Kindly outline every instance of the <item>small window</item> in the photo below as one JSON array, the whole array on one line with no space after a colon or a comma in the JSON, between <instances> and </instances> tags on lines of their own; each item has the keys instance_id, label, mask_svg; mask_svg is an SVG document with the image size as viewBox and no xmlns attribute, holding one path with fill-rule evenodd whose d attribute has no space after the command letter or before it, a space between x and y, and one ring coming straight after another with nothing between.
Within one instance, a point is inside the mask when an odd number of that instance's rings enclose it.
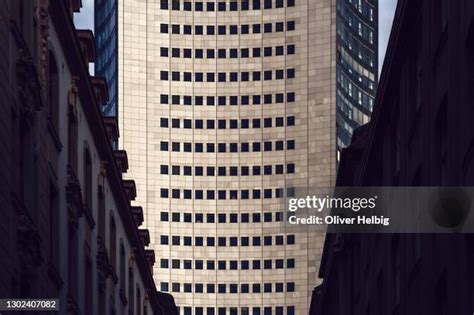
<instances>
[{"instance_id":1,"label":"small window","mask_svg":"<svg viewBox=\"0 0 474 315\"><path fill-rule=\"evenodd\" d=\"M179 0L173 0L172 3L172 10L180 10Z\"/></svg>"},{"instance_id":2,"label":"small window","mask_svg":"<svg viewBox=\"0 0 474 315\"><path fill-rule=\"evenodd\" d=\"M236 25L230 25L229 29L229 33L232 35L234 35L238 34L238 26Z\"/></svg>"},{"instance_id":3,"label":"small window","mask_svg":"<svg viewBox=\"0 0 474 315\"><path fill-rule=\"evenodd\" d=\"M284 55L284 47L282 46L276 46L275 50L276 50L275 54L278 56Z\"/></svg>"},{"instance_id":4,"label":"small window","mask_svg":"<svg viewBox=\"0 0 474 315\"><path fill-rule=\"evenodd\" d=\"M283 32L284 30L284 26L283 22L277 22L275 25L275 31L278 32Z\"/></svg>"},{"instance_id":5,"label":"small window","mask_svg":"<svg viewBox=\"0 0 474 315\"><path fill-rule=\"evenodd\" d=\"M284 126L284 121L283 117L276 117L275 120L275 125L276 127L280 127Z\"/></svg>"},{"instance_id":6,"label":"small window","mask_svg":"<svg viewBox=\"0 0 474 315\"><path fill-rule=\"evenodd\" d=\"M203 33L203 26L201 25L195 25L195 34L198 35L202 35Z\"/></svg>"},{"instance_id":7,"label":"small window","mask_svg":"<svg viewBox=\"0 0 474 315\"><path fill-rule=\"evenodd\" d=\"M160 33L168 33L168 24L160 24Z\"/></svg>"},{"instance_id":8,"label":"small window","mask_svg":"<svg viewBox=\"0 0 474 315\"><path fill-rule=\"evenodd\" d=\"M257 34L261 32L261 27L260 29L261 25L259 24L253 24L252 27L253 33Z\"/></svg>"},{"instance_id":9,"label":"small window","mask_svg":"<svg viewBox=\"0 0 474 315\"><path fill-rule=\"evenodd\" d=\"M295 124L295 116L288 116L287 119L287 125L290 126L294 126Z\"/></svg>"},{"instance_id":10,"label":"small window","mask_svg":"<svg viewBox=\"0 0 474 315\"><path fill-rule=\"evenodd\" d=\"M206 30L207 35L215 35L215 29L213 25L209 25L206 27L207 31Z\"/></svg>"},{"instance_id":11,"label":"small window","mask_svg":"<svg viewBox=\"0 0 474 315\"><path fill-rule=\"evenodd\" d=\"M175 34L180 34L180 25L174 24L172 26L172 33Z\"/></svg>"},{"instance_id":12,"label":"small window","mask_svg":"<svg viewBox=\"0 0 474 315\"><path fill-rule=\"evenodd\" d=\"M253 10L260 10L260 0L253 0Z\"/></svg>"},{"instance_id":13,"label":"small window","mask_svg":"<svg viewBox=\"0 0 474 315\"><path fill-rule=\"evenodd\" d=\"M289 68L291 69L287 69L287 78L294 78L295 76L295 69L293 68Z\"/></svg>"},{"instance_id":14,"label":"small window","mask_svg":"<svg viewBox=\"0 0 474 315\"><path fill-rule=\"evenodd\" d=\"M215 50L213 49L207 49L206 51L206 55L208 59L212 59L215 58Z\"/></svg>"},{"instance_id":15,"label":"small window","mask_svg":"<svg viewBox=\"0 0 474 315\"><path fill-rule=\"evenodd\" d=\"M168 95L164 94L161 94L160 97L160 103L163 104L168 104Z\"/></svg>"},{"instance_id":16,"label":"small window","mask_svg":"<svg viewBox=\"0 0 474 315\"><path fill-rule=\"evenodd\" d=\"M257 236L254 236L252 239L252 245L255 246L261 246L261 238Z\"/></svg>"},{"instance_id":17,"label":"small window","mask_svg":"<svg viewBox=\"0 0 474 315\"><path fill-rule=\"evenodd\" d=\"M264 56L267 57L272 56L272 47L264 47Z\"/></svg>"},{"instance_id":18,"label":"small window","mask_svg":"<svg viewBox=\"0 0 474 315\"><path fill-rule=\"evenodd\" d=\"M287 54L290 55L295 54L295 45L288 45L287 48Z\"/></svg>"},{"instance_id":19,"label":"small window","mask_svg":"<svg viewBox=\"0 0 474 315\"><path fill-rule=\"evenodd\" d=\"M272 23L265 23L264 26L264 33L271 33L272 31Z\"/></svg>"},{"instance_id":20,"label":"small window","mask_svg":"<svg viewBox=\"0 0 474 315\"><path fill-rule=\"evenodd\" d=\"M295 30L295 21L287 21L287 31L290 31Z\"/></svg>"},{"instance_id":21,"label":"small window","mask_svg":"<svg viewBox=\"0 0 474 315\"><path fill-rule=\"evenodd\" d=\"M163 80L168 80L168 71L160 71L160 79Z\"/></svg>"},{"instance_id":22,"label":"small window","mask_svg":"<svg viewBox=\"0 0 474 315\"><path fill-rule=\"evenodd\" d=\"M218 28L218 34L221 35L225 35L226 33L226 26L224 25L219 25Z\"/></svg>"}]
</instances>

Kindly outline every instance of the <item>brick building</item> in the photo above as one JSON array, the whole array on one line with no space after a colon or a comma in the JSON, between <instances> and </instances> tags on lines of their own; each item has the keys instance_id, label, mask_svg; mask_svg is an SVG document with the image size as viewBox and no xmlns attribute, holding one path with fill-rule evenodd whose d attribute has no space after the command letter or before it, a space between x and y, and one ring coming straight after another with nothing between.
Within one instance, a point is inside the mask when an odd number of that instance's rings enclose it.
<instances>
[{"instance_id":1,"label":"brick building","mask_svg":"<svg viewBox=\"0 0 474 315\"><path fill-rule=\"evenodd\" d=\"M356 131L350 146L343 151L337 182L338 186L472 186L474 182L474 140L472 87L474 82L474 2L466 0L413 1L399 0L371 122ZM474 309L474 239L471 234L401 234L343 235L329 234L326 239L319 275L325 281L313 291L311 314L471 314Z\"/></svg>"},{"instance_id":2,"label":"brick building","mask_svg":"<svg viewBox=\"0 0 474 315\"><path fill-rule=\"evenodd\" d=\"M130 205L136 194L134 180L121 179L128 166L126 151L113 151L111 144L118 139L118 128L116 119L101 117L100 107L107 102L107 88L104 79L88 75L88 63L94 61L94 39L91 31L74 29L72 14L81 8L81 0L1 0L0 5L0 87L0 179L0 215L0 298L58 298L61 314L174 314L176 310L171 295L157 293L152 275L152 267L155 261L154 252L145 248L150 242L148 230L140 227L144 221L142 207Z\"/></svg>"}]
</instances>

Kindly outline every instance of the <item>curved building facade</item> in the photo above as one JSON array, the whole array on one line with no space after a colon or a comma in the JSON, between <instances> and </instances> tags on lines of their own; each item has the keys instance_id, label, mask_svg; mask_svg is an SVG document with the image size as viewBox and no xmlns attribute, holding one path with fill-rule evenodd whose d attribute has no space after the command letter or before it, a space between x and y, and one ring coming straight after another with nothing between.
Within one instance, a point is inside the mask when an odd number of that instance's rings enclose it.
<instances>
[{"instance_id":1,"label":"curved building facade","mask_svg":"<svg viewBox=\"0 0 474 315\"><path fill-rule=\"evenodd\" d=\"M339 150L349 145L351 140L353 130L361 125L369 122L374 102L378 78L378 0L337 0L337 93L336 97L337 109L337 146Z\"/></svg>"},{"instance_id":2,"label":"curved building facade","mask_svg":"<svg viewBox=\"0 0 474 315\"><path fill-rule=\"evenodd\" d=\"M295 188L311 186L329 187L334 184L336 143L335 102L335 31L336 2L326 0L182 1L128 0L119 2L119 98L120 144L129 154L129 175L136 179L139 204L145 204L145 220L157 258L154 274L160 290L170 292L183 314L307 314L312 289L316 284L319 261L324 235L285 231L284 197L291 196Z\"/></svg>"},{"instance_id":3,"label":"curved building facade","mask_svg":"<svg viewBox=\"0 0 474 315\"><path fill-rule=\"evenodd\" d=\"M118 20L117 11L118 7L117 0L95 0L95 35L97 54L96 60L94 64L95 68L95 75L104 77L107 83L109 99L107 105L102 108L103 114L106 116L117 117L118 75L118 53L117 24Z\"/></svg>"}]
</instances>

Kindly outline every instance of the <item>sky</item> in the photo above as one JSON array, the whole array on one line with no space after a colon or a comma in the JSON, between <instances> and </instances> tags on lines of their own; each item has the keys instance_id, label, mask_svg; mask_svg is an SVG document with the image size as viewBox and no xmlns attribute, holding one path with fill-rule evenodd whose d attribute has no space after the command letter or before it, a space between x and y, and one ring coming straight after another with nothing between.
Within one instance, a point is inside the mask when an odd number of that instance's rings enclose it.
<instances>
[{"instance_id":1,"label":"sky","mask_svg":"<svg viewBox=\"0 0 474 315\"><path fill-rule=\"evenodd\" d=\"M388 42L389 37L394 14L396 7L397 0L379 0L379 74L382 67L386 49ZM94 0L82 0L83 7L80 13L75 15L75 24L78 29L94 29L94 10L93 6Z\"/></svg>"},{"instance_id":2,"label":"sky","mask_svg":"<svg viewBox=\"0 0 474 315\"><path fill-rule=\"evenodd\" d=\"M392 24L397 2L397 0L379 0L379 73L381 71L390 34Z\"/></svg>"}]
</instances>

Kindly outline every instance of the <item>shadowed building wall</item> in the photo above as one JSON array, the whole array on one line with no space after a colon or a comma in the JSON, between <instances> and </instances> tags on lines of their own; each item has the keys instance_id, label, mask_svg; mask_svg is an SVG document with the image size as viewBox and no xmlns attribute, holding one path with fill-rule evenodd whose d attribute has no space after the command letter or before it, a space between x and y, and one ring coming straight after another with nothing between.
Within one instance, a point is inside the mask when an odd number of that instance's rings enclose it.
<instances>
[{"instance_id":1,"label":"shadowed building wall","mask_svg":"<svg viewBox=\"0 0 474 315\"><path fill-rule=\"evenodd\" d=\"M343 150L337 180L338 186L472 186L474 182L474 143L472 86L473 82L474 3L470 1L419 1L399 0L371 122L357 130L350 146ZM405 234L341 235L329 234L326 238L319 276L323 279L323 284L314 290L311 314L467 314L472 312L474 299L473 234Z\"/></svg>"}]
</instances>

